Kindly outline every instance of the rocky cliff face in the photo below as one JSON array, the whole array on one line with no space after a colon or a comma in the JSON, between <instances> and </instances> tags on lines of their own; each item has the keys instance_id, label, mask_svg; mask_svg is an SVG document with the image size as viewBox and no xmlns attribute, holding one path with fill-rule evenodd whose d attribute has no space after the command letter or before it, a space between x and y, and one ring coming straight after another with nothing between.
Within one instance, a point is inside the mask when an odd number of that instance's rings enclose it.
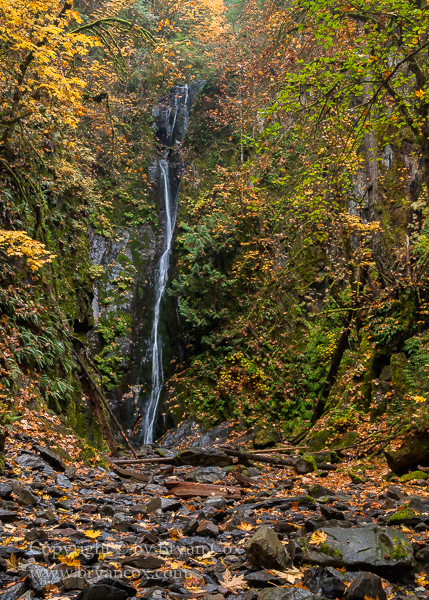
<instances>
[{"instance_id":1,"label":"rocky cliff face","mask_svg":"<svg viewBox=\"0 0 429 600\"><path fill-rule=\"evenodd\" d=\"M150 171L151 201L158 215L157 222L143 224L136 227L118 227L110 239L94 232L91 237L91 263L100 268L100 276L94 286L94 297L92 305L95 326L88 334L92 355L109 381L108 385L110 402L121 423L137 442L143 441L142 427L152 388L153 336L153 326L156 301L156 283L158 279L160 259L165 251L166 214L165 197L159 162L163 158L169 165L169 185L171 197L176 202L184 166L180 150L194 101L202 83L197 82L188 86L175 86L153 109L153 127L156 146ZM167 371L172 360L183 361L183 353L177 307L174 298L164 293L159 308L158 335L162 349L162 368ZM159 404L156 409L154 437L163 432L162 420L158 419ZM164 398L161 392L160 405Z\"/></svg>"}]
</instances>

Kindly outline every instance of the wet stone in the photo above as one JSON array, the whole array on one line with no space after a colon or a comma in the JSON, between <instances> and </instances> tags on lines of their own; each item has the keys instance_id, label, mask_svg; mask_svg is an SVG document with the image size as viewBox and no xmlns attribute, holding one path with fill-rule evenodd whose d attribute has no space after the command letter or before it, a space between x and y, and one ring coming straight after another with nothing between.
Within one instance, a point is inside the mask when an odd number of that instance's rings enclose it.
<instances>
[{"instance_id":1,"label":"wet stone","mask_svg":"<svg viewBox=\"0 0 429 600\"><path fill-rule=\"evenodd\" d=\"M248 559L251 564L259 568L263 567L269 569L286 570L290 562L289 558L283 546L272 529L263 525L258 530L254 536L243 545Z\"/></svg>"},{"instance_id":2,"label":"wet stone","mask_svg":"<svg viewBox=\"0 0 429 600\"><path fill-rule=\"evenodd\" d=\"M61 581L62 577L61 571L54 569L48 569L38 565L34 564L27 567L27 572L29 584L32 589L37 592L41 592L45 590L48 586L57 584Z\"/></svg>"}]
</instances>

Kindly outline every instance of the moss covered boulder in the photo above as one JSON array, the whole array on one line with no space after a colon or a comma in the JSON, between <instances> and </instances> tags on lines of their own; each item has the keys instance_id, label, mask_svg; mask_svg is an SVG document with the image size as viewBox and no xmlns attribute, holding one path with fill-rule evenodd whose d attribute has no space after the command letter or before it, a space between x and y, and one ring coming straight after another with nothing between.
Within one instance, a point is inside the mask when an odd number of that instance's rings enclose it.
<instances>
[{"instance_id":1,"label":"moss covered boulder","mask_svg":"<svg viewBox=\"0 0 429 600\"><path fill-rule=\"evenodd\" d=\"M388 520L388 525L394 526L403 525L416 525L422 521L422 517L421 513L415 510L410 506L403 506L396 512L391 515Z\"/></svg>"},{"instance_id":2,"label":"moss covered boulder","mask_svg":"<svg viewBox=\"0 0 429 600\"><path fill-rule=\"evenodd\" d=\"M279 432L275 430L272 426L268 426L259 424L254 427L253 446L256 449L262 449L274 446L280 442L280 437Z\"/></svg>"},{"instance_id":3,"label":"moss covered boulder","mask_svg":"<svg viewBox=\"0 0 429 600\"><path fill-rule=\"evenodd\" d=\"M420 470L416 470L411 472L404 475L400 478L401 483L406 483L410 481L417 480L424 480L428 479L429 475L426 473Z\"/></svg>"},{"instance_id":4,"label":"moss covered boulder","mask_svg":"<svg viewBox=\"0 0 429 600\"><path fill-rule=\"evenodd\" d=\"M362 527L349 529L337 527L321 527L320 532L326 534L326 539L321 542L320 537L312 542L313 533L306 536L304 546L303 563L328 567L346 568L352 570L360 569L370 571L384 576L397 575L399 571L409 569L415 565L413 549L409 540L402 532L392 528Z\"/></svg>"},{"instance_id":5,"label":"moss covered boulder","mask_svg":"<svg viewBox=\"0 0 429 600\"><path fill-rule=\"evenodd\" d=\"M385 454L388 465L393 472L399 475L403 475L421 465L425 466L429 466L429 436L428 432L424 432L408 436L397 448L395 445L387 447Z\"/></svg>"}]
</instances>

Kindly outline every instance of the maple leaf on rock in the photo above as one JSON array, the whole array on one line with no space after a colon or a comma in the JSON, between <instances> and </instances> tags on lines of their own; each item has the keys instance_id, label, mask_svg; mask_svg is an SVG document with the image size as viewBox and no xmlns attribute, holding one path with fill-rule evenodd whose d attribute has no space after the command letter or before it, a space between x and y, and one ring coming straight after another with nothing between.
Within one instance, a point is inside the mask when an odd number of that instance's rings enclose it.
<instances>
[{"instance_id":1,"label":"maple leaf on rock","mask_svg":"<svg viewBox=\"0 0 429 600\"><path fill-rule=\"evenodd\" d=\"M223 588L227 591L231 591L234 593L236 593L235 589L239 589L246 586L246 582L244 579L244 575L232 575L228 568L223 575L223 579L219 579L219 583L220 583L222 588Z\"/></svg>"},{"instance_id":2,"label":"maple leaf on rock","mask_svg":"<svg viewBox=\"0 0 429 600\"><path fill-rule=\"evenodd\" d=\"M323 531L316 531L311 535L310 540L310 544L313 545L317 546L322 544L326 542L327 536Z\"/></svg>"}]
</instances>

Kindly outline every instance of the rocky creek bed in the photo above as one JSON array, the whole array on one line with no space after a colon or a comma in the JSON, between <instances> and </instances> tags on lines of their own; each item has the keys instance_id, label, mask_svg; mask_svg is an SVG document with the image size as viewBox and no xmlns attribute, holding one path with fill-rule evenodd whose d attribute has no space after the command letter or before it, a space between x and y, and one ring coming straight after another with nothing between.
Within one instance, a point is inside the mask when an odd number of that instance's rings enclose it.
<instances>
[{"instance_id":1,"label":"rocky creek bed","mask_svg":"<svg viewBox=\"0 0 429 600\"><path fill-rule=\"evenodd\" d=\"M33 437L25 435L9 440L5 475L0 478L0 600L45 598L91 600L123 600L135 596L149 599L184 598L255 600L309 600L319 598L355 600L390 600L394 598L427 598L429 586L426 576L429 568L429 494L423 480L414 485L386 482L377 468L366 483L351 483L350 478L331 470L300 475L291 467L270 465L244 467L218 449L181 451L171 464L155 464L91 467L66 461ZM149 446L140 454L144 458L157 457ZM163 452L172 457L176 453L171 450Z\"/></svg>"}]
</instances>

